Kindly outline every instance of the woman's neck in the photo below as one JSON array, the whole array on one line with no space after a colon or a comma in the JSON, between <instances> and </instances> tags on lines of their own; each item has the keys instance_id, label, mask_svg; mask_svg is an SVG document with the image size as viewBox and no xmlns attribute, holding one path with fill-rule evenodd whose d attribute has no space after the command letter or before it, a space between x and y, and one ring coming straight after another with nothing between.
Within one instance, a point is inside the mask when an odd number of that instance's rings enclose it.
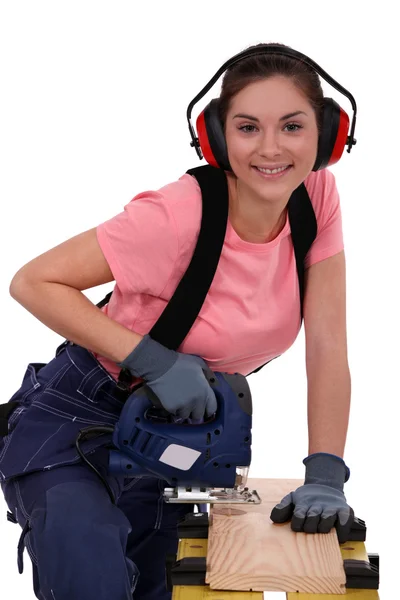
<instances>
[{"instance_id":1,"label":"woman's neck","mask_svg":"<svg viewBox=\"0 0 400 600\"><path fill-rule=\"evenodd\" d=\"M233 175L227 172L227 177L229 196L229 220L233 228L242 240L254 243L266 243L271 241L277 237L284 227L286 222L287 208L288 199L284 202L276 203L272 203L260 198L255 198L245 194L241 191L238 179Z\"/></svg>"}]
</instances>

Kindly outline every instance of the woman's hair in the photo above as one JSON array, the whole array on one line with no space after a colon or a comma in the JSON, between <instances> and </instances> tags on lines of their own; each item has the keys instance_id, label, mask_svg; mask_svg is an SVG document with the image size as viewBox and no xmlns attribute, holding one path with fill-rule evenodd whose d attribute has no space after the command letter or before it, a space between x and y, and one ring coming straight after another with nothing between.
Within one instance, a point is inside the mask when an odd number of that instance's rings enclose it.
<instances>
[{"instance_id":1,"label":"woman's hair","mask_svg":"<svg viewBox=\"0 0 400 600\"><path fill-rule=\"evenodd\" d=\"M226 116L234 96L249 84L274 76L281 75L291 79L294 84L308 99L316 115L318 130L319 134L322 126L323 92L318 74L307 64L299 60L286 55L266 53L255 56L248 57L241 60L227 69L223 77L219 102L219 116L225 130ZM276 45L286 49L291 47L278 43L269 43L268 45ZM257 44L248 48L256 48L264 44Z\"/></svg>"}]
</instances>

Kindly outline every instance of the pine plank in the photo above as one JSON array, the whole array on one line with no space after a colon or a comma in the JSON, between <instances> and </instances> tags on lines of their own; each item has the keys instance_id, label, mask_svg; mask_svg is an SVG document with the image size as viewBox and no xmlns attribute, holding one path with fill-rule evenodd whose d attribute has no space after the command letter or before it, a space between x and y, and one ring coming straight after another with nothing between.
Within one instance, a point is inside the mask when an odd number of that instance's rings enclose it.
<instances>
[{"instance_id":1,"label":"pine plank","mask_svg":"<svg viewBox=\"0 0 400 600\"><path fill-rule=\"evenodd\" d=\"M328 534L311 534L291 531L290 522L275 525L270 519L271 510L286 494L303 484L304 480L292 479L249 479L248 486L257 490L262 500L260 505L240 505L228 504L211 506L208 543L206 583L214 590L272 591L293 592L316 594L346 594L346 579L340 547L335 528Z\"/></svg>"}]
</instances>

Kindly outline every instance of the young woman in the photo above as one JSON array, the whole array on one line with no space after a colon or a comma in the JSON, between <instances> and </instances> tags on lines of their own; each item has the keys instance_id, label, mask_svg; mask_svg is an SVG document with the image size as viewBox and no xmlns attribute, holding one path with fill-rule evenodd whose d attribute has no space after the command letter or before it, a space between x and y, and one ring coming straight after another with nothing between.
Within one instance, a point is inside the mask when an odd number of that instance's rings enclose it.
<instances>
[{"instance_id":1,"label":"young woman","mask_svg":"<svg viewBox=\"0 0 400 600\"><path fill-rule=\"evenodd\" d=\"M219 103L219 115L225 137L231 169L226 171L229 194L229 220L218 269L199 315L178 351L171 350L151 338L148 333L169 301L191 259L200 228L202 201L198 181L188 174L156 191L140 192L117 216L60 244L22 267L11 281L10 294L44 324L70 341L58 347L55 358L47 364L30 363L19 391L10 400L16 403L0 448L0 471L3 491L9 509L23 529L17 558L21 573L24 544L32 560L35 595L43 600L116 599L167 600L172 596L165 587L165 554L177 551L176 521L194 507L163 503L162 495L166 482L155 478L112 478L107 471L108 450L101 436L82 443L82 448L109 483L118 502L114 505L97 475L76 455L75 442L79 429L90 424L116 424L124 400L116 384L122 366L130 371L134 382L145 381L169 412L179 418L203 419L214 415L217 400L201 369L206 364L215 371L249 373L291 347L301 327L297 273L288 215L288 202L294 190L304 181L316 215L318 234L306 257L304 312L308 389L309 456L303 460L306 467L305 484L284 498L271 513L271 519L280 523L291 518L294 531L327 532L333 527L349 527L354 516L342 492L350 473L343 460L350 405L350 378L346 348L345 266L339 198L333 174L326 168L313 171L317 155L323 107L323 93L317 73L301 60L268 52L241 60L225 71ZM116 284L109 303L99 310L81 291L112 281Z\"/></svg>"}]
</instances>

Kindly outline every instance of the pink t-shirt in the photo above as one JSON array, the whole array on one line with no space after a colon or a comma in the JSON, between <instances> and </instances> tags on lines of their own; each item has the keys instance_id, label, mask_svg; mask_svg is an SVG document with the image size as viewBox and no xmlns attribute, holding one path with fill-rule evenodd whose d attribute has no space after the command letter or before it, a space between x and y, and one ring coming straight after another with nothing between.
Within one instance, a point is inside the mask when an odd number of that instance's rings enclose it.
<instances>
[{"instance_id":1,"label":"pink t-shirt","mask_svg":"<svg viewBox=\"0 0 400 600\"><path fill-rule=\"evenodd\" d=\"M215 276L198 317L178 351L201 356L214 371L249 373L269 360L286 351L294 342L300 330L300 306L297 271L288 215L285 226L275 239L267 243L252 243L242 240L234 230L229 220L221 256ZM192 257L200 230L202 203L200 187L194 177L185 174L177 180L156 191L145 191L138 194L124 207L124 211L97 227L98 241L115 279L115 286L109 304L101 308L109 317L141 335L148 333L171 298ZM343 250L343 240L340 203L333 173L325 169L317 172L311 172L304 182L315 212L318 228L317 236L306 258L306 268ZM120 369L114 362L96 355L101 364L117 379Z\"/></svg>"}]
</instances>

